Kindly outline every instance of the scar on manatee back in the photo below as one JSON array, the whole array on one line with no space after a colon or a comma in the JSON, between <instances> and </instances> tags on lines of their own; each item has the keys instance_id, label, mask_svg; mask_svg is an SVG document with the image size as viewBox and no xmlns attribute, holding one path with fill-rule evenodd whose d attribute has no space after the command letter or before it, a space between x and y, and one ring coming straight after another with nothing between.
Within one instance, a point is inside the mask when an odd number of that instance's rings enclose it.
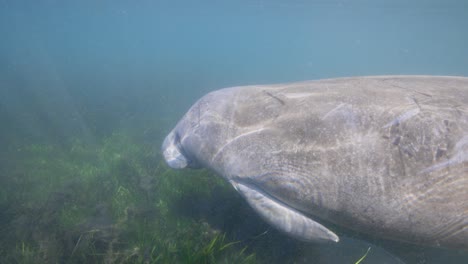
<instances>
[{"instance_id":1,"label":"scar on manatee back","mask_svg":"<svg viewBox=\"0 0 468 264\"><path fill-rule=\"evenodd\" d=\"M282 105L285 105L285 101L276 96L269 92L265 90L263 90L263 92L277 101Z\"/></svg>"}]
</instances>

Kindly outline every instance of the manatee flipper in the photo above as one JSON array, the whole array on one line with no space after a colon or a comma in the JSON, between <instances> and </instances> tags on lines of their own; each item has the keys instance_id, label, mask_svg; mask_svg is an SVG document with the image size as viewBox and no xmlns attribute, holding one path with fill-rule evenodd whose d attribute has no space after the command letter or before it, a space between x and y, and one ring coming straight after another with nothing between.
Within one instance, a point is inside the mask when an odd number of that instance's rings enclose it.
<instances>
[{"instance_id":1,"label":"manatee flipper","mask_svg":"<svg viewBox=\"0 0 468 264\"><path fill-rule=\"evenodd\" d=\"M255 187L246 185L238 182L231 181L231 183L238 192L247 200L249 204L256 212L260 214L263 219L273 226L289 235L301 240L307 241L324 242L329 241L338 242L339 238L335 233L296 210L287 206L281 202L257 189Z\"/></svg>"}]
</instances>

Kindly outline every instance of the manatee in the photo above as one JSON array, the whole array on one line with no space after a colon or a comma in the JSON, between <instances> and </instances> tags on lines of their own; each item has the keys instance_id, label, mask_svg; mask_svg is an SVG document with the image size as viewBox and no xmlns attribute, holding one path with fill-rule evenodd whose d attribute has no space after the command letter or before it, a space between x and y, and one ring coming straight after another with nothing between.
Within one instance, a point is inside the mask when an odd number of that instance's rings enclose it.
<instances>
[{"instance_id":1,"label":"manatee","mask_svg":"<svg viewBox=\"0 0 468 264\"><path fill-rule=\"evenodd\" d=\"M257 85L226 88L208 93L196 102L163 141L162 151L168 165L173 168L208 168L225 178L266 222L293 237L307 241L340 241L332 227L341 227L377 237L422 245L468 250L468 78L441 76L372 76L367 77L339 78L274 85Z\"/></svg>"}]
</instances>

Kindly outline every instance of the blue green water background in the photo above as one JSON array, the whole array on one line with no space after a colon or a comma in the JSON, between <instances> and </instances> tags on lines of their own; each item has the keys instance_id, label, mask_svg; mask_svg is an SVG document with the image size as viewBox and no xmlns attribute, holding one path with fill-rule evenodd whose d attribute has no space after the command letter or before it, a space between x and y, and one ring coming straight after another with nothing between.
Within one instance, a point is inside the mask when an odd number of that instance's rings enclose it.
<instances>
[{"instance_id":1,"label":"blue green water background","mask_svg":"<svg viewBox=\"0 0 468 264\"><path fill-rule=\"evenodd\" d=\"M60 1L56 0L26 1L0 0L0 153L2 205L4 213L0 219L1 232L18 225L13 218L26 215L18 212L6 214L15 208L25 208L12 204L10 192L20 193L14 188L22 188L30 192L35 187L12 181L25 175L42 183L43 179L20 171L25 157L50 156L57 151L70 153L72 146L104 146L125 142L129 137L148 148L148 162L164 166L158 153L161 141L192 103L209 91L230 86L273 83L348 76L408 74L468 76L468 1L458 0L401 1L338 0L284 1L274 0L206 1L148 1ZM24 260L19 249L33 239L35 230L28 235L10 234L1 245L10 244L0 254L4 259ZM286 250L280 259L299 262L305 244L295 244L287 248L279 242L264 242L263 253L255 255L258 262L271 251ZM468 259L466 253L438 252L431 255L422 249L426 256L413 257L433 263L446 259L463 262ZM66 263L76 261L77 247L71 246L66 258L61 255L56 258ZM318 263L332 263L333 249L325 248ZM136 261L161 261L140 252ZM120 181L110 193L121 195L125 184ZM29 248L32 253L41 251L38 241L30 243ZM68 239L76 246L82 230ZM112 156L129 150L129 146L123 144ZM202 211L205 215L190 215L196 222L212 211ZM129 167L140 168L141 159L134 159ZM287 239L279 234L272 237L262 237L257 239ZM147 176L161 177L161 170L155 170ZM232 242L246 237L236 237L231 229ZM266 227L262 225L253 231L262 233ZM55 192L57 187L51 187L41 192ZM59 187L70 181L61 178ZM18 154L23 149L28 149L28 155ZM234 192L226 197L239 199ZM362 256L367 247L355 254ZM353 264L354 256L345 260ZM35 163L27 172L37 169ZM102 157L109 158L101 148Z\"/></svg>"}]
</instances>

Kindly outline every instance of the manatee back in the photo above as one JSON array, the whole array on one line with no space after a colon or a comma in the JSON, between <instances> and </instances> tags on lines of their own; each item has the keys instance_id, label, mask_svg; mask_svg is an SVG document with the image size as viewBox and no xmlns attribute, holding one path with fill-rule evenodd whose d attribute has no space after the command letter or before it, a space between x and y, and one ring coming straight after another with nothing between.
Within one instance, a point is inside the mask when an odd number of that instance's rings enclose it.
<instances>
[{"instance_id":1,"label":"manatee back","mask_svg":"<svg viewBox=\"0 0 468 264\"><path fill-rule=\"evenodd\" d=\"M427 244L468 248L467 241L468 139L468 78L455 77L407 76L383 76L379 77L345 78L267 86L240 87L230 118L231 126L240 129L229 140L218 160L233 160L232 164L225 164L225 174L234 173L238 177L248 178L278 199L302 211L342 225L386 237Z\"/></svg>"}]
</instances>

